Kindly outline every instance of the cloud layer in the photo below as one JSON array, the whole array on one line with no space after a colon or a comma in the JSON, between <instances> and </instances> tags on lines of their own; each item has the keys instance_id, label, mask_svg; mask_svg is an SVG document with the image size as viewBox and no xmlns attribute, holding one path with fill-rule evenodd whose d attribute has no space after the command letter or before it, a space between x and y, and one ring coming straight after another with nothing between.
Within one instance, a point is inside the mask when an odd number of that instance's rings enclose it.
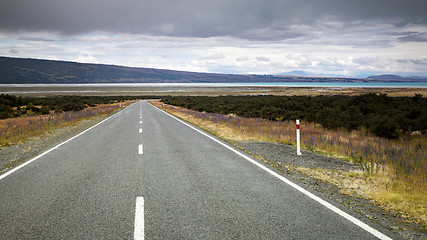
<instances>
[{"instance_id":1,"label":"cloud layer","mask_svg":"<svg viewBox=\"0 0 427 240\"><path fill-rule=\"evenodd\" d=\"M179 0L158 0L154 1L138 0L14 0L0 2L0 55L57 59L186 70L241 73L277 73L303 69L310 72L353 76L374 73L394 73L427 75L427 13L427 0L365 0L353 1L331 0L300 0L296 1L276 0Z\"/></svg>"},{"instance_id":2,"label":"cloud layer","mask_svg":"<svg viewBox=\"0 0 427 240\"><path fill-rule=\"evenodd\" d=\"M186 37L203 37L226 36L257 40L281 40L308 35L303 26L315 26L321 30L329 29L338 31L350 27L358 22L374 20L396 25L419 24L426 24L427 20L427 2L423 0L365 0L353 1L331 0L302 0L294 1L272 0L268 1L260 0L208 0L159 0L153 1L141 0L70 0L15 0L0 2L0 29L8 31L24 30L29 31L52 31L67 35L81 34L96 31L106 31L114 33L129 33L151 35L160 35Z\"/></svg>"}]
</instances>

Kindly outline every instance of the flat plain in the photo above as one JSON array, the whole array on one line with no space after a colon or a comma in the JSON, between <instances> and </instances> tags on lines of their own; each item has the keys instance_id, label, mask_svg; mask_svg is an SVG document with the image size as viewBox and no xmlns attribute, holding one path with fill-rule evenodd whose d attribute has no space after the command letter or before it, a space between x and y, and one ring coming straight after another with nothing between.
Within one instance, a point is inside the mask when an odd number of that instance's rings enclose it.
<instances>
[{"instance_id":1,"label":"flat plain","mask_svg":"<svg viewBox=\"0 0 427 240\"><path fill-rule=\"evenodd\" d=\"M131 86L121 85L99 86L95 85L91 86L61 86L55 85L51 86L47 85L38 86L12 85L0 85L0 94L10 94L10 95L39 97L48 96L66 95L109 96L136 96L140 95L151 96L162 96L169 95L178 96L197 95L208 96L231 95L287 95L291 96L298 95L310 95L314 96L321 95L356 95L368 93L380 93L395 97L408 96L413 96L417 93L427 97L427 88L376 88L344 87L294 87L272 86L178 86L169 85L161 86Z\"/></svg>"}]
</instances>

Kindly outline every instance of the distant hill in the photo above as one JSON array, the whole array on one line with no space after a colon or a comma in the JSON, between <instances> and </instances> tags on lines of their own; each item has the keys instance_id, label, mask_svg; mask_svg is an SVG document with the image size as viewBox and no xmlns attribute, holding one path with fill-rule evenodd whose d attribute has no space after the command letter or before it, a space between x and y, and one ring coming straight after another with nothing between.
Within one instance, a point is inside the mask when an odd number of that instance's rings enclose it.
<instances>
[{"instance_id":1,"label":"distant hill","mask_svg":"<svg viewBox=\"0 0 427 240\"><path fill-rule=\"evenodd\" d=\"M423 82L427 81L427 78L415 77L403 77L398 75L384 74L382 75L380 75L370 76L366 78L367 81L386 82L392 82L390 81L397 82Z\"/></svg>"},{"instance_id":2,"label":"distant hill","mask_svg":"<svg viewBox=\"0 0 427 240\"><path fill-rule=\"evenodd\" d=\"M278 74L274 74L277 76L297 76L314 77L312 76L319 77L323 77L340 78L344 78L343 76L337 75L336 75L318 74L302 70L295 70L293 71L280 73ZM357 79L357 77L356 77L352 79ZM362 78L358 79L361 80Z\"/></svg>"},{"instance_id":3,"label":"distant hill","mask_svg":"<svg viewBox=\"0 0 427 240\"><path fill-rule=\"evenodd\" d=\"M296 76L313 76L313 74L302 70L295 70L295 71L280 73L281 74L277 74L275 75Z\"/></svg>"},{"instance_id":4,"label":"distant hill","mask_svg":"<svg viewBox=\"0 0 427 240\"><path fill-rule=\"evenodd\" d=\"M137 68L111 65L93 64L48 60L0 57L0 84L27 84L46 83L50 84L93 83L233 83L244 82L248 83L259 82L350 82L379 81L375 78L371 79L336 77L284 76L268 75L217 74L179 71L147 68Z\"/></svg>"},{"instance_id":5,"label":"distant hill","mask_svg":"<svg viewBox=\"0 0 427 240\"><path fill-rule=\"evenodd\" d=\"M146 68L135 68L111 65L93 64L59 61L31 59L0 57L0 83L6 84L7 83L146 83L169 82L222 82L231 81L240 77L222 74L211 74L187 72Z\"/></svg>"}]
</instances>

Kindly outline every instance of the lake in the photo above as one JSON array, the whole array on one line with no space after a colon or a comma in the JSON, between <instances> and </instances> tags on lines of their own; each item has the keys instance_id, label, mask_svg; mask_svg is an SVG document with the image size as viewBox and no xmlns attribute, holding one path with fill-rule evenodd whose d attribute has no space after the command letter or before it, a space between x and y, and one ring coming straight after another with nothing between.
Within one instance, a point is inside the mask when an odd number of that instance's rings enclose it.
<instances>
[{"instance_id":1,"label":"lake","mask_svg":"<svg viewBox=\"0 0 427 240\"><path fill-rule=\"evenodd\" d=\"M105 83L83 84L0 84L0 87L20 87L24 88L37 87L108 87L181 87L221 87L250 86L266 86L270 87L274 86L283 87L334 87L351 88L355 87L358 88L362 87L383 88L427 88L427 82L380 82L376 83L370 82L283 82L279 83L275 82L259 82L255 83Z\"/></svg>"},{"instance_id":2,"label":"lake","mask_svg":"<svg viewBox=\"0 0 427 240\"><path fill-rule=\"evenodd\" d=\"M118 83L74 84L0 84L0 94L7 94L27 96L43 96L66 95L214 95L263 95L267 94L278 95L290 95L349 94L360 94L372 92L381 93L397 96L413 96L416 92L427 96L427 82L405 83L381 83L349 82L285 82L281 83Z\"/></svg>"}]
</instances>

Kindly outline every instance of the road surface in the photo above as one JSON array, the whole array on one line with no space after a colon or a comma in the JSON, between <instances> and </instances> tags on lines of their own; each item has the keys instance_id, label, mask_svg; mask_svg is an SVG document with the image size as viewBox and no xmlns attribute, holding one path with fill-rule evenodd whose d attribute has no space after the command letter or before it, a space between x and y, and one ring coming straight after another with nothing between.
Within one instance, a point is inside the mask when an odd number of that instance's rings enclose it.
<instances>
[{"instance_id":1,"label":"road surface","mask_svg":"<svg viewBox=\"0 0 427 240\"><path fill-rule=\"evenodd\" d=\"M174 118L146 102L142 101L134 104L96 126L23 166L0 176L0 239L202 239L377 239L398 238L392 233L384 230L337 204L329 205L320 198L311 195L310 190L302 190L260 163L256 164L247 155L212 137Z\"/></svg>"}]
</instances>

